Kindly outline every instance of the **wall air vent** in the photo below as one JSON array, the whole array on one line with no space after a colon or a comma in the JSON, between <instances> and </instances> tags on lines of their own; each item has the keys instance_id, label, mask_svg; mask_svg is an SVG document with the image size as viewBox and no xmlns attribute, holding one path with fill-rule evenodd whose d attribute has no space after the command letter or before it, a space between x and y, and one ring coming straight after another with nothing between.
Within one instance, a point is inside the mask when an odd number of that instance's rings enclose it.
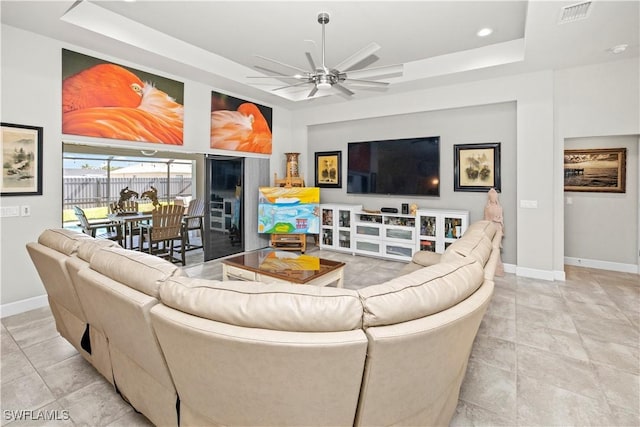
<instances>
[{"instance_id":1,"label":"wall air vent","mask_svg":"<svg viewBox=\"0 0 640 427\"><path fill-rule=\"evenodd\" d=\"M587 18L591 7L592 1L587 1L567 6L562 8L558 23L561 24L575 21Z\"/></svg>"}]
</instances>

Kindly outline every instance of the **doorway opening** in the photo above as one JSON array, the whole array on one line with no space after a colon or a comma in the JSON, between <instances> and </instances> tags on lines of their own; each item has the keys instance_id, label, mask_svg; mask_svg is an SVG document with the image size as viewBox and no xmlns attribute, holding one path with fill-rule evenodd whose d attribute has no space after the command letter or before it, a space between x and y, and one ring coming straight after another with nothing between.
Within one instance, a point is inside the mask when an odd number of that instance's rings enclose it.
<instances>
[{"instance_id":1,"label":"doorway opening","mask_svg":"<svg viewBox=\"0 0 640 427\"><path fill-rule=\"evenodd\" d=\"M207 156L207 192L209 199L209 228L206 241L204 259L206 261L244 252L243 219L243 191L244 159L240 157L214 156Z\"/></svg>"}]
</instances>

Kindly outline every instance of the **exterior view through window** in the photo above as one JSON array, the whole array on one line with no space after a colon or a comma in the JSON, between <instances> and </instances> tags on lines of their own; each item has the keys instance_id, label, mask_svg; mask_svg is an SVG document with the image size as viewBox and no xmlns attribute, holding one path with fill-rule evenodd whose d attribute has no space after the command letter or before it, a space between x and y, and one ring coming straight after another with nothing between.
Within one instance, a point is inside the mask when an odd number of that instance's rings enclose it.
<instances>
[{"instance_id":1,"label":"exterior view through window","mask_svg":"<svg viewBox=\"0 0 640 427\"><path fill-rule=\"evenodd\" d=\"M75 206L82 208L89 220L105 219L111 211L114 203L118 202L122 194L130 195L132 201L137 202L138 211L145 212L153 209L152 198L156 194L159 204L182 204L186 207L195 195L194 181L195 175L194 161L186 159L176 159L145 156L138 150L127 150L130 154L122 155L123 150L117 150L118 154L104 153L90 153L70 151L67 143L63 155L63 226L67 228L80 229L74 210Z\"/></svg>"}]
</instances>

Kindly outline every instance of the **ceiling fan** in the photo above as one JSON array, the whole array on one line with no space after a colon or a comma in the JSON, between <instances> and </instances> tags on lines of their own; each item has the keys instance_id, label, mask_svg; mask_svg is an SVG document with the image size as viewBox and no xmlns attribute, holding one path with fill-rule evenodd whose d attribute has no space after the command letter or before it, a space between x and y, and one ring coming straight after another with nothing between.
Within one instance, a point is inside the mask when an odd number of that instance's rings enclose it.
<instances>
[{"instance_id":1,"label":"ceiling fan","mask_svg":"<svg viewBox=\"0 0 640 427\"><path fill-rule=\"evenodd\" d=\"M274 91L300 86L309 85L314 85L306 98L311 98L319 91L323 92L333 88L337 89L343 95L350 96L355 93L342 83L357 85L364 88L374 88L387 87L389 83L374 80L379 78L401 76L403 72L403 64L362 69L356 67L381 47L373 42L361 49L332 68L327 67L325 63L325 26L329 21L329 14L321 11L318 15L317 21L322 25L322 61L321 66L317 66L310 52L305 53L310 68L307 70L259 55L254 56L295 71L295 75L289 75L259 66L255 67L273 74L269 76L257 76L249 78L272 78L284 80L293 80L298 82L274 89Z\"/></svg>"}]
</instances>

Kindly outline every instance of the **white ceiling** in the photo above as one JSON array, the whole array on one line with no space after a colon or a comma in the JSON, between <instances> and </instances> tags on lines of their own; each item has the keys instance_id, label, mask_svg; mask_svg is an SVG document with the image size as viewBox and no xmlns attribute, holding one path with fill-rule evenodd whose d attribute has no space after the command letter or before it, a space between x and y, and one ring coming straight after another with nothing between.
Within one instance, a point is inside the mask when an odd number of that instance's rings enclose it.
<instances>
[{"instance_id":1,"label":"white ceiling","mask_svg":"<svg viewBox=\"0 0 640 427\"><path fill-rule=\"evenodd\" d=\"M280 72L292 72L254 56L261 55L304 69L309 68L304 53L309 50L321 62L321 27L317 20L318 12L328 12L332 18L326 28L326 64L331 67L373 41L382 46L364 67L404 64L404 76L385 79L392 84L385 90L354 89L356 99L472 80L545 69L558 69L639 56L640 1L593 0L587 19L562 24L558 23L562 7L579 1L289 1L23 1L1 0L2 23L50 37L134 64L202 82L224 92L291 109L314 105L349 101L341 96L325 96L318 99L306 99L309 89L270 91L285 84L273 79L248 79L247 76L265 75L256 65ZM620 44L628 44L629 48L621 54L614 55L607 49ZM485 38L476 37L476 32L483 27L493 27L493 34Z\"/></svg>"}]
</instances>

